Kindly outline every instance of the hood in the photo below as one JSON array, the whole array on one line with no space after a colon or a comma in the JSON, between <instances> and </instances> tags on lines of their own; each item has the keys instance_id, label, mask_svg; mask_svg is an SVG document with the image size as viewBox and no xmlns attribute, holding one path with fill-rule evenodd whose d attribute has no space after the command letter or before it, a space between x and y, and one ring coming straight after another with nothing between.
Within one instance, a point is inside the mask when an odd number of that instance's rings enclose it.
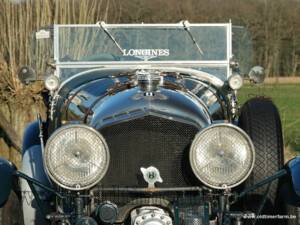
<instances>
[{"instance_id":1,"label":"hood","mask_svg":"<svg viewBox=\"0 0 300 225\"><path fill-rule=\"evenodd\" d=\"M142 117L149 115L160 117L170 120L174 120L180 122L187 123L196 127L201 128L208 125L211 121L208 113L203 104L195 99L190 95L185 92L178 90L173 90L162 87L150 94L142 90L138 87L134 87L120 92L112 96L106 96L93 107L93 114L89 120L89 124L98 129L120 122Z\"/></svg>"},{"instance_id":2,"label":"hood","mask_svg":"<svg viewBox=\"0 0 300 225\"><path fill-rule=\"evenodd\" d=\"M128 75L124 75L117 78L110 76L98 76L85 76L86 80L82 77L77 77L81 81L76 83L76 79L69 81L74 84L68 84L65 89L62 89L54 111L52 127L53 130L64 124L73 123L85 123L99 130L110 125L147 116L148 115L154 116L189 124L200 129L210 124L212 121L209 110L204 102L198 97L171 79L157 82L156 81L146 82L134 80Z\"/></svg>"}]
</instances>

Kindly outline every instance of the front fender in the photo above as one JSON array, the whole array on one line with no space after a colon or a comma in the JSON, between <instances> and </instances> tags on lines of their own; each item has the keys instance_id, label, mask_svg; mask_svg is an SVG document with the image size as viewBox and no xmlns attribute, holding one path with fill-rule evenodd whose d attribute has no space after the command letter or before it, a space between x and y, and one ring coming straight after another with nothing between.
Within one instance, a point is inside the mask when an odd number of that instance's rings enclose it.
<instances>
[{"instance_id":1,"label":"front fender","mask_svg":"<svg viewBox=\"0 0 300 225\"><path fill-rule=\"evenodd\" d=\"M21 172L34 179L44 185L51 187L51 184L44 170L42 154L41 145L34 145L29 148L24 150L22 162ZM32 191L28 184L26 180L21 179L22 203L23 212L24 218L24 225L42 225L47 224L43 218L43 216L40 211L37 204ZM36 191L38 192L40 198L46 203L46 200L50 198L50 193L39 187L36 187Z\"/></svg>"},{"instance_id":2,"label":"front fender","mask_svg":"<svg viewBox=\"0 0 300 225\"><path fill-rule=\"evenodd\" d=\"M22 155L24 155L25 151L29 149L31 147L36 145L40 145L39 130L39 124L38 120L36 120L28 125L25 130L23 137L22 151Z\"/></svg>"},{"instance_id":3,"label":"front fender","mask_svg":"<svg viewBox=\"0 0 300 225\"><path fill-rule=\"evenodd\" d=\"M0 188L0 207L1 207L5 204L8 199L12 189L13 189L13 177L16 170L16 168L12 163L7 160L3 158L0 158L0 179L1 183Z\"/></svg>"}]
</instances>

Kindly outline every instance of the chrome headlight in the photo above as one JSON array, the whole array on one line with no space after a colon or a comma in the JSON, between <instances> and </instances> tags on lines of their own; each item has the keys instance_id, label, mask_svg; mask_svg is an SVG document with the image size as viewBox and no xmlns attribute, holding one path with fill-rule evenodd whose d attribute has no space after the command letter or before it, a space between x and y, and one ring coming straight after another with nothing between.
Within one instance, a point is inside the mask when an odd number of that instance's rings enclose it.
<instances>
[{"instance_id":1,"label":"chrome headlight","mask_svg":"<svg viewBox=\"0 0 300 225\"><path fill-rule=\"evenodd\" d=\"M237 90L241 88L243 85L243 77L241 75L237 74L233 74L233 75L229 77L228 81L229 85L233 90Z\"/></svg>"},{"instance_id":2,"label":"chrome headlight","mask_svg":"<svg viewBox=\"0 0 300 225\"><path fill-rule=\"evenodd\" d=\"M45 87L50 91L54 91L58 89L59 85L59 78L54 75L51 75L47 77L45 81Z\"/></svg>"},{"instance_id":3,"label":"chrome headlight","mask_svg":"<svg viewBox=\"0 0 300 225\"><path fill-rule=\"evenodd\" d=\"M107 145L102 135L92 128L85 125L68 125L60 128L54 132L47 142L44 153L44 164L48 174L53 180L56 183L60 186L72 190L80 190L89 188L99 182L105 176L109 163L109 153Z\"/></svg>"},{"instance_id":4,"label":"chrome headlight","mask_svg":"<svg viewBox=\"0 0 300 225\"><path fill-rule=\"evenodd\" d=\"M240 184L249 176L254 166L255 154L253 143L247 134L238 127L230 124L217 124L208 127L197 134L192 144L190 151L190 161L193 172L201 182L210 187L218 189L224 189L231 188Z\"/></svg>"}]
</instances>

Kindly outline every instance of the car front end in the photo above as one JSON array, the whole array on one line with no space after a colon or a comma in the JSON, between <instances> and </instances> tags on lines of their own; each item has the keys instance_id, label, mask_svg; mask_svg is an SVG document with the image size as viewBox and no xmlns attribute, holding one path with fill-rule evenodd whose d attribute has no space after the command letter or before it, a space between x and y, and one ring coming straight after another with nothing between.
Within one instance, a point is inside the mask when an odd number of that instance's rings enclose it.
<instances>
[{"instance_id":1,"label":"car front end","mask_svg":"<svg viewBox=\"0 0 300 225\"><path fill-rule=\"evenodd\" d=\"M257 143L249 129L240 123L240 114L237 98L237 92L243 84L243 77L239 66L232 54L232 24L189 24L186 20L176 24L106 24L102 22L91 25L55 25L53 30L54 44L54 60L45 83L48 94L46 99L48 107L47 118L44 122L39 118L25 134L26 139L38 140L23 148L23 167L19 172L9 163L1 159L1 172L8 183L0 199L0 204L4 203L14 178L21 178L21 191L25 225L42 224L80 225L115 224L148 225L241 225L245 219L253 219L256 215L243 204L243 197L285 176L295 177L300 168L298 159L294 159L293 170L288 166L281 170L279 166L273 173L258 180L254 175L257 169ZM262 80L263 74L257 66L249 75L252 81ZM267 197L267 191L257 209L261 213ZM28 192L34 196L29 203L24 201ZM290 186L297 190L298 184L295 180ZM240 55L246 54L241 50ZM252 185L249 180L255 181Z\"/></svg>"}]
</instances>

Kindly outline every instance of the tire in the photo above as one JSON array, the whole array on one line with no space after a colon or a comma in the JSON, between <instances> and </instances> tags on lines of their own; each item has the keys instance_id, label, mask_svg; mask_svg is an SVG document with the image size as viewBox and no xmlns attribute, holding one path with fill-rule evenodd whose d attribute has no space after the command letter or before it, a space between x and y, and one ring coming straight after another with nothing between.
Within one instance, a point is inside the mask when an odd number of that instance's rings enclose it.
<instances>
[{"instance_id":1,"label":"tire","mask_svg":"<svg viewBox=\"0 0 300 225\"><path fill-rule=\"evenodd\" d=\"M296 218L293 218L287 219L286 224L289 225L299 225L300 223L300 207L290 206L292 205L286 205L286 213L288 216L292 216Z\"/></svg>"},{"instance_id":2,"label":"tire","mask_svg":"<svg viewBox=\"0 0 300 225\"><path fill-rule=\"evenodd\" d=\"M2 219L3 221L2 216L2 208L0 208L0 225L3 225Z\"/></svg>"},{"instance_id":3,"label":"tire","mask_svg":"<svg viewBox=\"0 0 300 225\"><path fill-rule=\"evenodd\" d=\"M261 97L257 97L249 100L242 106L238 123L241 128L249 135L254 145L256 154L255 159L255 164L252 172L248 179L244 183L244 188L249 187L266 178L272 175L283 167L284 163L284 158L283 143L281 122L279 114L277 109L273 102L269 99ZM274 181L271 185L268 193L266 202L262 214L277 214L280 210L277 206L278 198L277 200L278 182ZM266 190L267 184L248 195L243 201L244 209L256 212L260 204L262 198ZM257 224L264 223L268 222L264 220L265 221L257 221ZM275 221L273 219L272 223L273 225Z\"/></svg>"},{"instance_id":4,"label":"tire","mask_svg":"<svg viewBox=\"0 0 300 225\"><path fill-rule=\"evenodd\" d=\"M300 198L296 192L294 188L293 181L292 177L289 175L281 178L280 177L279 184L279 191L278 195L279 197L279 201L278 202L281 207L279 213L288 217L282 219L282 221L280 225L299 225L300 223ZM286 166L284 167L287 167L287 163Z\"/></svg>"}]
</instances>

